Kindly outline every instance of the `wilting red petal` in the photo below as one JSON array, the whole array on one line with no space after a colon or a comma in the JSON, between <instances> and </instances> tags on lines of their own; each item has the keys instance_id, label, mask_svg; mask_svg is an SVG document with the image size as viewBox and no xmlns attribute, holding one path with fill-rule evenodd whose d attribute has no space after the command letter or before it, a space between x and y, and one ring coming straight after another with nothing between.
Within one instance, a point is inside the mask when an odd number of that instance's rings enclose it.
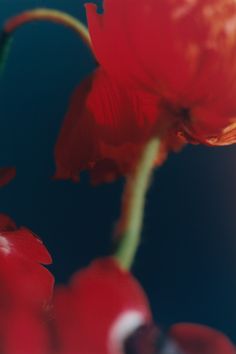
<instances>
[{"instance_id":1,"label":"wilting red petal","mask_svg":"<svg viewBox=\"0 0 236 354\"><path fill-rule=\"evenodd\" d=\"M151 321L151 316L148 303L146 297L138 283L128 272L121 270L116 262L110 258L95 261L87 268L78 273L73 277L69 288L60 288L56 290L55 301L55 317L58 328L58 336L60 343L61 353L65 354L72 353L80 353L87 354L91 353L114 354L122 352L120 346L128 335L143 323L147 323Z\"/></svg>"},{"instance_id":2,"label":"wilting red petal","mask_svg":"<svg viewBox=\"0 0 236 354\"><path fill-rule=\"evenodd\" d=\"M0 168L0 187L2 187L7 184L13 179L15 178L16 172L15 168L11 167L8 167L4 168Z\"/></svg>"},{"instance_id":3,"label":"wilting red petal","mask_svg":"<svg viewBox=\"0 0 236 354\"><path fill-rule=\"evenodd\" d=\"M170 332L171 337L176 340L180 347L185 353L190 354L236 354L236 349L227 337L220 332L203 325L191 324L184 323L182 324L177 324L171 327Z\"/></svg>"},{"instance_id":4,"label":"wilting red petal","mask_svg":"<svg viewBox=\"0 0 236 354\"><path fill-rule=\"evenodd\" d=\"M236 139L235 131L231 130L230 136L224 133L236 120L236 64L235 60L236 50L235 38L236 28L235 23L236 3L231 0L182 0L178 1L168 0L164 1L106 0L104 4L104 11L101 15L96 12L96 6L92 4L86 5L88 21L94 50L99 62L108 73L112 77L126 85L140 90L152 92L160 96L166 100L170 111L179 118L179 134L183 133L188 141L216 145L235 143ZM188 109L188 119L180 112ZM170 119L167 114L166 120Z\"/></svg>"},{"instance_id":5,"label":"wilting red petal","mask_svg":"<svg viewBox=\"0 0 236 354\"><path fill-rule=\"evenodd\" d=\"M140 154L144 143L150 138L156 134L158 130L162 129L161 110L158 97L141 91L137 91L130 90L110 78L102 69L98 69L78 87L73 96L69 110L64 123L57 143L55 152L57 169L56 178L70 178L77 180L82 170L90 170L93 182L110 181L121 175L125 175L132 170ZM173 136L171 143L166 144L167 140L163 140L163 154L159 158L159 162L163 160L169 150L173 148L175 141L179 141L178 138ZM183 145L182 141L178 145Z\"/></svg>"}]
</instances>

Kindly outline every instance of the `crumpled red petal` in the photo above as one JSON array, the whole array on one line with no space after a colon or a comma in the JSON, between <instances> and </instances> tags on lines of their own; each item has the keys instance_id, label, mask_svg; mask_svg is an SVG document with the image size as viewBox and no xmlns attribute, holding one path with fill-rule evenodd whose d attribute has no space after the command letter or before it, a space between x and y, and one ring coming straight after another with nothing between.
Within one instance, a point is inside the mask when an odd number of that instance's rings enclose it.
<instances>
[{"instance_id":1,"label":"crumpled red petal","mask_svg":"<svg viewBox=\"0 0 236 354\"><path fill-rule=\"evenodd\" d=\"M202 325L192 324L187 323L183 323L172 326L169 333L173 339L177 342L182 350L187 354L236 354L236 348L224 334L218 331Z\"/></svg>"},{"instance_id":2,"label":"crumpled red petal","mask_svg":"<svg viewBox=\"0 0 236 354\"><path fill-rule=\"evenodd\" d=\"M63 124L55 150L56 168L56 178L70 178L75 181L79 179L80 172L84 170L89 170L91 175L92 181L96 183L113 180L120 176L128 174L134 167L145 142L159 131L162 124L161 117L161 110L158 97L142 91L137 91L130 90L110 78L100 67L77 88L72 98L68 113ZM173 134L172 139L167 139L163 141L162 153L158 157L160 164L165 158L170 148L174 150L177 141L178 148L183 145L183 141L181 141Z\"/></svg>"}]
</instances>

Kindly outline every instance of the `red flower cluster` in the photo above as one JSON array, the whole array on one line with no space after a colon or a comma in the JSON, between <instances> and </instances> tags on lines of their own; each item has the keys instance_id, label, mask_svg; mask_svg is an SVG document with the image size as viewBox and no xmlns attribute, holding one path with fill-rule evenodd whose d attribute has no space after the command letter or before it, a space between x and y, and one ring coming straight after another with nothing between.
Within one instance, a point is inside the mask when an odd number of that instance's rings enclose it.
<instances>
[{"instance_id":1,"label":"red flower cluster","mask_svg":"<svg viewBox=\"0 0 236 354\"><path fill-rule=\"evenodd\" d=\"M202 143L210 145L226 145L236 142L236 68L235 59L236 51L235 36L236 32L235 23L236 3L232 0L148 0L144 1L126 0L105 0L102 14L96 13L96 5L86 4L89 27L94 52L101 67L76 90L57 145L56 152L57 177L77 179L81 170L87 169L91 171L92 178L95 182L111 180L132 170L143 144L153 136L159 136L162 140L162 152L157 163L161 163L170 150L177 150L186 143Z\"/></svg>"},{"instance_id":2,"label":"red flower cluster","mask_svg":"<svg viewBox=\"0 0 236 354\"><path fill-rule=\"evenodd\" d=\"M111 258L106 258L95 261L87 268L74 275L68 287L62 287L56 288L52 303L51 301L52 278L46 270L40 266L37 262L50 263L50 256L40 241L24 228L16 229L15 224L7 217L1 214L0 258L1 268L0 281L1 294L0 303L0 341L1 351L5 354L113 354L170 354L236 354L235 348L223 334L204 326L189 324L180 324L172 326L166 336L162 335L161 331L154 325L148 302L143 290L130 273L121 269L116 261Z\"/></svg>"}]
</instances>

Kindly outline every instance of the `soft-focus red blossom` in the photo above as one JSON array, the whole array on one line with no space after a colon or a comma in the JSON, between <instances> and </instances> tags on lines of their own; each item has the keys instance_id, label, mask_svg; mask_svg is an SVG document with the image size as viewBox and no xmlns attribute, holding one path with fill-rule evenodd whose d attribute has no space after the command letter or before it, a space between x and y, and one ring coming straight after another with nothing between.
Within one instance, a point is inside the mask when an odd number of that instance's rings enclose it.
<instances>
[{"instance_id":1,"label":"soft-focus red blossom","mask_svg":"<svg viewBox=\"0 0 236 354\"><path fill-rule=\"evenodd\" d=\"M9 183L13 178L14 180L15 174L16 176L16 171L14 167L3 167L1 168L0 169L0 187L2 187Z\"/></svg>"},{"instance_id":2,"label":"soft-focus red blossom","mask_svg":"<svg viewBox=\"0 0 236 354\"><path fill-rule=\"evenodd\" d=\"M127 272L122 271L112 258L96 260L87 268L74 275L68 288L61 288L56 290L55 300L54 304L60 342L61 353L106 354L117 354L122 352L122 345L126 337L140 326L151 321L151 315L147 299L143 291L137 281Z\"/></svg>"},{"instance_id":3,"label":"soft-focus red blossom","mask_svg":"<svg viewBox=\"0 0 236 354\"><path fill-rule=\"evenodd\" d=\"M235 348L228 338L219 332L204 326L189 324L179 324L172 326L164 337L159 327L155 327L146 295L137 281L128 271L124 271L113 258L103 258L95 261L88 267L74 275L68 287L62 286L56 289L50 313L42 307L22 306L11 305L9 310L0 306L0 344L4 354L123 354L232 354L236 353Z\"/></svg>"},{"instance_id":4,"label":"soft-focus red blossom","mask_svg":"<svg viewBox=\"0 0 236 354\"><path fill-rule=\"evenodd\" d=\"M56 290L54 304L56 330L57 346L59 354L134 354L236 354L235 348L228 338L219 332L204 326L189 324L179 324L172 326L167 334L167 338L164 341L161 332L158 328L153 330L153 321L147 299L141 287L130 273L121 269L117 263L111 257L95 261L87 268L74 275L68 287L61 287Z\"/></svg>"},{"instance_id":5,"label":"soft-focus red blossom","mask_svg":"<svg viewBox=\"0 0 236 354\"><path fill-rule=\"evenodd\" d=\"M149 91L162 97L166 101L168 110L174 115L179 116L179 130L191 142L201 142L212 145L233 144L236 140L236 44L235 40L236 32L236 4L234 0L147 0L143 1L127 0L103 0L103 14L96 13L96 5L87 4L87 13L90 32L96 57L105 70L114 78L135 89Z\"/></svg>"},{"instance_id":6,"label":"soft-focus red blossom","mask_svg":"<svg viewBox=\"0 0 236 354\"><path fill-rule=\"evenodd\" d=\"M93 182L111 181L120 176L128 174L135 165L145 142L159 131L166 131L165 124L166 114L160 104L158 97L147 92L130 90L107 75L102 68L99 68L76 89L74 94L56 146L55 156L57 169L56 178L70 178L77 181L82 170L89 170ZM161 151L158 155L156 165L161 164L166 157L167 151L172 150L177 151L184 144L183 140L170 132L163 141Z\"/></svg>"},{"instance_id":7,"label":"soft-focus red blossom","mask_svg":"<svg viewBox=\"0 0 236 354\"><path fill-rule=\"evenodd\" d=\"M23 227L17 228L14 222L6 215L0 213L0 347L0 351L5 354L45 354L48 349L48 341L49 335L47 327L48 308L51 301L53 282L53 277L41 264L51 264L51 258L48 252L40 240L29 230Z\"/></svg>"}]
</instances>

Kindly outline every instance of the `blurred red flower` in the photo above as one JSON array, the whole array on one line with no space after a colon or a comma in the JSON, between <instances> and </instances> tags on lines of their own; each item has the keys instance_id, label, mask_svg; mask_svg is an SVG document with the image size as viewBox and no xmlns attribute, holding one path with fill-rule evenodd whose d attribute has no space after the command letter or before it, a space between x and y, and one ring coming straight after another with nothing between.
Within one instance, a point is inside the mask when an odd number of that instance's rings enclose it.
<instances>
[{"instance_id":1,"label":"blurred red flower","mask_svg":"<svg viewBox=\"0 0 236 354\"><path fill-rule=\"evenodd\" d=\"M55 312L55 319L59 341L60 354L76 353L91 354L171 354L235 354L236 350L232 343L222 333L204 326L192 324L179 324L172 326L164 338L159 329L154 325L146 295L137 281L128 271L122 270L116 261L111 258L103 258L95 261L87 268L74 275L68 288L63 287L56 290L54 306Z\"/></svg>"},{"instance_id":2,"label":"blurred red flower","mask_svg":"<svg viewBox=\"0 0 236 354\"><path fill-rule=\"evenodd\" d=\"M27 353L36 354L131 354L165 354L170 352L174 354L235 354L235 348L223 334L203 326L188 324L180 324L171 327L169 332L164 337L158 327L154 325L147 298L139 284L128 271L124 271L113 258L107 258L96 260L88 267L74 275L68 287L57 287L50 307L51 278L39 268L37 262L49 263L50 257L42 244L25 229L15 230L15 224L7 217L2 215L0 219L2 232L0 238L0 285L1 289L0 298L0 344L4 354L23 354Z\"/></svg>"},{"instance_id":3,"label":"blurred red flower","mask_svg":"<svg viewBox=\"0 0 236 354\"><path fill-rule=\"evenodd\" d=\"M90 34L97 59L104 69L114 78L135 89L149 91L160 96L164 99L167 109L173 115L178 116L179 124L179 131L186 136L187 140L214 145L233 144L236 140L236 44L235 40L236 30L236 4L234 0L147 0L143 1L127 0L103 0L103 14L96 13L96 4L86 4Z\"/></svg>"},{"instance_id":4,"label":"blurred red flower","mask_svg":"<svg viewBox=\"0 0 236 354\"><path fill-rule=\"evenodd\" d=\"M23 227L17 228L14 222L6 215L0 213L0 343L1 351L5 354L45 354L45 344L48 334L45 328L43 320L46 315L51 300L53 285L53 276L40 264L51 264L51 258L48 252L40 240L29 230Z\"/></svg>"}]
</instances>

